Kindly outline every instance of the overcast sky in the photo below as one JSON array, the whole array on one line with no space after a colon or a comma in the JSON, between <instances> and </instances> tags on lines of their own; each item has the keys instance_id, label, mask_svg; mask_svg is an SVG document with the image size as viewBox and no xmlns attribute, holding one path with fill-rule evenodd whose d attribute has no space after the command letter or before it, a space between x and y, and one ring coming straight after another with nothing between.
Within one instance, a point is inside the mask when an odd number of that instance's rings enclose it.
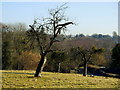
<instances>
[{"instance_id":1,"label":"overcast sky","mask_svg":"<svg viewBox=\"0 0 120 90\"><path fill-rule=\"evenodd\" d=\"M70 7L66 10L66 16L69 17L69 20L73 21L78 25L72 26L70 26L68 32L65 34L77 34L82 33L86 35L88 34L90 35L94 33L109 34L111 35L113 31L119 32L118 31L118 3L116 2L70 2L66 4L68 5L66 6ZM30 24L32 24L34 19L43 17L47 17L48 15L48 9L55 8L63 4L62 2L3 2L2 5L2 22L5 23L13 23L20 22L24 23L28 26Z\"/></svg>"}]
</instances>

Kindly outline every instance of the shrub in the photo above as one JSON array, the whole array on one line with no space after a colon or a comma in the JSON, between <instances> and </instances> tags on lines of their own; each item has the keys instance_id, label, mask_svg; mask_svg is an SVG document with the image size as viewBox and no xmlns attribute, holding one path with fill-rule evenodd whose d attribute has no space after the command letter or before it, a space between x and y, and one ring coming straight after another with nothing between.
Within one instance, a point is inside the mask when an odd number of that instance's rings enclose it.
<instances>
[{"instance_id":1,"label":"shrub","mask_svg":"<svg viewBox=\"0 0 120 90\"><path fill-rule=\"evenodd\" d=\"M35 70L37 66L40 59L40 55L38 53L34 53L30 51L25 51L24 53L23 51L19 58L19 67L24 70Z\"/></svg>"}]
</instances>

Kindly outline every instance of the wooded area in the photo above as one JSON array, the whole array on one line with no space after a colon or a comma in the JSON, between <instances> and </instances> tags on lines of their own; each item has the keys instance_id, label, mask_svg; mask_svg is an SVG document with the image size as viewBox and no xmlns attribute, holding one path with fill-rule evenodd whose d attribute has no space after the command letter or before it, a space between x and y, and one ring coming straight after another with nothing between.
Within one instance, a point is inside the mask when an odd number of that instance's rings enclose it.
<instances>
[{"instance_id":1,"label":"wooded area","mask_svg":"<svg viewBox=\"0 0 120 90\"><path fill-rule=\"evenodd\" d=\"M116 46L116 36L103 35L95 34L90 36L80 35L82 34L73 36L67 35L58 35L60 36L56 39L60 41L58 42L56 42L52 47L53 50L56 50L47 55L47 61L45 66L44 71L48 71L57 72L59 63L61 63L61 68L60 72L70 72L70 70L80 66L81 65L83 65L83 61L80 55L78 54L76 49L79 47L89 50L92 46L99 48L103 48L106 50L101 54L95 54L94 57L91 58L90 63L96 65L102 66L115 68L119 68L120 63L119 63L118 59L119 59L119 50L119 44L117 44ZM35 70L39 61L40 56L41 57L39 54L37 43L37 41L31 42L28 37L26 32L27 30L26 26L24 24L18 23L20 24L14 24L8 25L2 24L2 47L2 69L6 69L25 70ZM115 52L115 56L114 54Z\"/></svg>"}]
</instances>

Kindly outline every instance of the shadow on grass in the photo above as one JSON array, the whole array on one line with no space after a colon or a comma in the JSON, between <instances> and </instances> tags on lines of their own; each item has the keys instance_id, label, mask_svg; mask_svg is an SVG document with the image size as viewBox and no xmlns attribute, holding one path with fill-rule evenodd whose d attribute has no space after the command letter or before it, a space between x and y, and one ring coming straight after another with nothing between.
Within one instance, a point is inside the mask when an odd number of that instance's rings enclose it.
<instances>
[{"instance_id":1,"label":"shadow on grass","mask_svg":"<svg viewBox=\"0 0 120 90\"><path fill-rule=\"evenodd\" d=\"M109 77L120 79L120 75L113 75L106 73L105 73L101 75L94 75L96 76L100 76L108 78Z\"/></svg>"},{"instance_id":2,"label":"shadow on grass","mask_svg":"<svg viewBox=\"0 0 120 90\"><path fill-rule=\"evenodd\" d=\"M27 76L27 78L42 78L40 76L38 77L31 76Z\"/></svg>"},{"instance_id":3,"label":"shadow on grass","mask_svg":"<svg viewBox=\"0 0 120 90\"><path fill-rule=\"evenodd\" d=\"M2 72L4 75L4 73L7 74L23 74L34 75L34 73L28 73L16 72Z\"/></svg>"},{"instance_id":4,"label":"shadow on grass","mask_svg":"<svg viewBox=\"0 0 120 90\"><path fill-rule=\"evenodd\" d=\"M116 78L120 79L120 75L115 75L117 76L111 75L107 75L104 77L109 77Z\"/></svg>"},{"instance_id":5,"label":"shadow on grass","mask_svg":"<svg viewBox=\"0 0 120 90\"><path fill-rule=\"evenodd\" d=\"M27 78L36 78L33 76L27 76Z\"/></svg>"}]
</instances>

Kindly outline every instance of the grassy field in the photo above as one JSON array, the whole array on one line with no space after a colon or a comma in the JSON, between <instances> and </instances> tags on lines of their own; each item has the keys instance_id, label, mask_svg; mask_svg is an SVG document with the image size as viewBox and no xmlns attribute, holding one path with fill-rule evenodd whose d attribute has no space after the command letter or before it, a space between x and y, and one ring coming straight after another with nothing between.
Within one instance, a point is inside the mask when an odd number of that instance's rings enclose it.
<instances>
[{"instance_id":1,"label":"grassy field","mask_svg":"<svg viewBox=\"0 0 120 90\"><path fill-rule=\"evenodd\" d=\"M94 77L84 77L80 74L75 74L63 73L59 73L43 72L42 74L42 78L38 77L40 78L33 77L34 75L34 71L28 70L4 70L0 71L1 73L2 71L2 88L118 88L119 84L118 86L119 82L118 84L119 79L115 78L110 78L110 77L108 78L96 76Z\"/></svg>"}]
</instances>

